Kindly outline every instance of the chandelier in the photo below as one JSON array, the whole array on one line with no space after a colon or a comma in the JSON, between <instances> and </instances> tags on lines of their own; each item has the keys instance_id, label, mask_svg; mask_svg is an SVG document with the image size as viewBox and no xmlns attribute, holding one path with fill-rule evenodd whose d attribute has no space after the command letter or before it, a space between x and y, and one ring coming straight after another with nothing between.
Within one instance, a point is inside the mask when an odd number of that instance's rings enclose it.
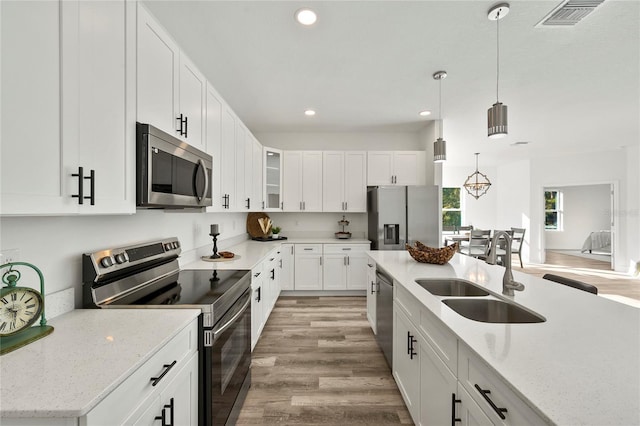
<instances>
[{"instance_id":1,"label":"chandelier","mask_svg":"<svg viewBox=\"0 0 640 426\"><path fill-rule=\"evenodd\" d=\"M478 159L479 153L475 153L476 159L476 168L475 172L468 176L463 186L465 187L466 191L476 199L477 199L486 193L491 185L491 183L486 175L478 171Z\"/></svg>"}]
</instances>

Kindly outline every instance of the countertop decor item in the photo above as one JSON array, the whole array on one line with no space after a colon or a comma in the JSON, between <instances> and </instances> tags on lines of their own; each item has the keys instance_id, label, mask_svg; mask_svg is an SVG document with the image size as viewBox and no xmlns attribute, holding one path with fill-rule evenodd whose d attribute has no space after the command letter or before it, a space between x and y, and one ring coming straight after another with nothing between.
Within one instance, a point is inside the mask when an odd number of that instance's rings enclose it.
<instances>
[{"instance_id":1,"label":"countertop decor item","mask_svg":"<svg viewBox=\"0 0 640 426\"><path fill-rule=\"evenodd\" d=\"M2 283L7 285L0 290L0 345L0 355L10 352L44 337L53 332L53 327L47 325L45 317L44 288L44 278L41 271L34 265L23 262L12 262L0 266L0 270L8 268L2 275ZM17 284L21 277L21 271L14 269L15 266L26 266L34 270L38 275L40 282L40 291L27 287L18 287ZM33 325L40 315L40 324L34 327Z\"/></svg>"},{"instance_id":2,"label":"countertop decor item","mask_svg":"<svg viewBox=\"0 0 640 426\"><path fill-rule=\"evenodd\" d=\"M217 237L220 233L219 232L219 228L218 224L212 224L211 227L210 233L209 235L213 237L213 251L211 257L210 255L210 259L216 259L220 258L220 256L217 251Z\"/></svg>"},{"instance_id":3,"label":"countertop decor item","mask_svg":"<svg viewBox=\"0 0 640 426\"><path fill-rule=\"evenodd\" d=\"M415 247L408 244L405 247L413 259L419 262L424 263L443 265L449 261L458 250L458 244L457 242L442 248L435 248L427 246L418 241L416 241Z\"/></svg>"},{"instance_id":4,"label":"countertop decor item","mask_svg":"<svg viewBox=\"0 0 640 426\"><path fill-rule=\"evenodd\" d=\"M272 226L271 230L272 236L271 234L272 239L277 239L279 238L279 234L281 230L281 228L277 226Z\"/></svg>"},{"instance_id":5,"label":"countertop decor item","mask_svg":"<svg viewBox=\"0 0 640 426\"><path fill-rule=\"evenodd\" d=\"M219 257L217 258L213 258L210 256L202 256L201 259L208 262L222 262L236 260L240 259L240 256L237 255L232 252L226 251L220 251L222 252L218 252Z\"/></svg>"},{"instance_id":6,"label":"countertop decor item","mask_svg":"<svg viewBox=\"0 0 640 426\"><path fill-rule=\"evenodd\" d=\"M253 212L247 214L247 220L246 224L247 232L252 238L263 238L268 236L271 226L271 220L267 214L263 212Z\"/></svg>"},{"instance_id":7,"label":"countertop decor item","mask_svg":"<svg viewBox=\"0 0 640 426\"><path fill-rule=\"evenodd\" d=\"M339 239L347 239L351 238L351 232L345 231L345 227L349 225L349 221L345 219L345 215L343 215L342 220L338 221L339 226L341 227L341 231L335 233L336 238Z\"/></svg>"}]
</instances>

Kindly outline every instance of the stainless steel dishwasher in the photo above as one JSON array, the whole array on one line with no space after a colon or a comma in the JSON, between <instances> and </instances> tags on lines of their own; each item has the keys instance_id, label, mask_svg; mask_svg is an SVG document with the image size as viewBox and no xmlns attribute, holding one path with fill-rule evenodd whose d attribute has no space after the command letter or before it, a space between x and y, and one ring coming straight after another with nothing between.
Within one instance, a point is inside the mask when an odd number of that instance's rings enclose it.
<instances>
[{"instance_id":1,"label":"stainless steel dishwasher","mask_svg":"<svg viewBox=\"0 0 640 426\"><path fill-rule=\"evenodd\" d=\"M393 327L393 280L378 269L376 273L377 290L376 305L376 324L377 330L376 339L385 356L390 368L392 369Z\"/></svg>"}]
</instances>

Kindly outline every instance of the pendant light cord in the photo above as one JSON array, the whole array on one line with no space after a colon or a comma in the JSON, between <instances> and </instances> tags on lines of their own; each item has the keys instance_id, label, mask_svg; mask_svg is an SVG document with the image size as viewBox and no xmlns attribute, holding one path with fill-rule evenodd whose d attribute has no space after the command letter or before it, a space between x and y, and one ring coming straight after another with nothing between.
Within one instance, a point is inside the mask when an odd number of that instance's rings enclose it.
<instances>
[{"instance_id":1,"label":"pendant light cord","mask_svg":"<svg viewBox=\"0 0 640 426\"><path fill-rule=\"evenodd\" d=\"M439 81L439 122L440 120L439 127L439 135L442 140L443 137L442 114L442 101L441 103L442 97L442 78L440 78Z\"/></svg>"},{"instance_id":2,"label":"pendant light cord","mask_svg":"<svg viewBox=\"0 0 640 426\"><path fill-rule=\"evenodd\" d=\"M497 34L496 42L497 46L497 56L496 67L497 71L496 76L496 101L498 104L499 100L499 71L500 73L499 64L500 53L499 38L499 25L500 15L500 11L499 9L496 16Z\"/></svg>"}]
</instances>

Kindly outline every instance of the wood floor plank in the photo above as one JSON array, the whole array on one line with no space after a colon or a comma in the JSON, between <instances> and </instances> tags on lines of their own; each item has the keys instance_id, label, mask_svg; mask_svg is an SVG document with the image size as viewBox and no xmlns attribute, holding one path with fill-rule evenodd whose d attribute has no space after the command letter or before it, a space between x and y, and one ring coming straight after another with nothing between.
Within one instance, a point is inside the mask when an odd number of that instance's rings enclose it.
<instances>
[{"instance_id":1,"label":"wood floor plank","mask_svg":"<svg viewBox=\"0 0 640 426\"><path fill-rule=\"evenodd\" d=\"M280 297L253 352L252 373L252 385L239 417L237 425L272 424L318 426L343 425L390 425L413 424L384 357L379 348L366 318L366 297L333 297Z\"/></svg>"}]
</instances>

